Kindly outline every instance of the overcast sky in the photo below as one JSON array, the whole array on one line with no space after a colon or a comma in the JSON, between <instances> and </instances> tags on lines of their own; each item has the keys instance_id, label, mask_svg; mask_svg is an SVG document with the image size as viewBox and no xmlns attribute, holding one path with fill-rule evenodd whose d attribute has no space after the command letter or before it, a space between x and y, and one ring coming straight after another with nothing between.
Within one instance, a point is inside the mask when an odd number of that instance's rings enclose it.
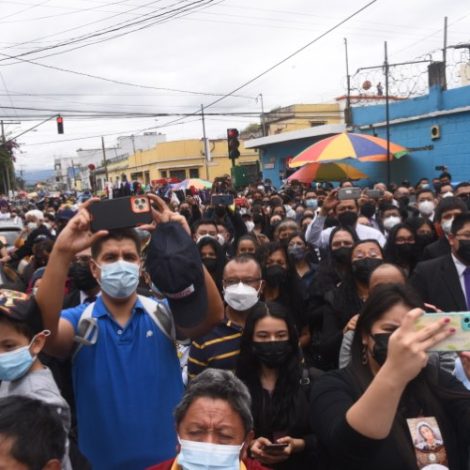
<instances>
[{"instance_id":1,"label":"overcast sky","mask_svg":"<svg viewBox=\"0 0 470 470\"><path fill-rule=\"evenodd\" d=\"M60 112L64 117L65 135L57 135L54 119L19 138L22 153L18 154L17 165L26 171L30 168L52 168L54 156L73 156L78 148L100 147L100 136L104 134L108 146L114 144L117 136L153 130L167 134L168 140L201 137L202 127L199 118L189 117L164 127L179 116L159 117L116 118L125 114L148 113L155 114L191 113L213 102L217 96L163 90L171 89L222 95L230 92L288 56L367 4L368 0L123 0L0 0L0 107L0 115L21 124L6 124L6 131L11 137L36 124L32 119L37 113L43 118ZM345 63L343 38L348 38L351 75L360 67L378 65L383 62L383 41L388 41L390 62L410 61L432 52L437 59L443 42L443 17L448 16L449 25L448 44L470 43L470 3L466 0L377 0L356 16L278 67L237 92L238 97L229 97L208 108L206 112L260 112L259 94L263 93L265 110L296 103L328 102L345 93ZM209 116L206 123L208 136L212 138L223 136L227 127L242 127L258 117ZM409 93L423 75L423 69L418 67L394 71L396 88L403 72L417 78L404 84L403 93ZM61 68L140 86L113 83L44 66ZM378 70L370 79L374 83L380 79ZM462 58L467 51L450 51ZM352 81L362 83L363 74ZM37 109L10 109L4 107Z\"/></svg>"}]
</instances>

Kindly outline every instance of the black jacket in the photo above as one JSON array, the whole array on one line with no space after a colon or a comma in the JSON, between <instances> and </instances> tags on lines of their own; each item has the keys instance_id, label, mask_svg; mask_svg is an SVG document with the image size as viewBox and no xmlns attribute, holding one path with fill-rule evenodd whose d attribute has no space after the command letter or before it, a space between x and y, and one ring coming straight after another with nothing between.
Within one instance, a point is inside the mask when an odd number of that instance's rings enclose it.
<instances>
[{"instance_id":1,"label":"black jacket","mask_svg":"<svg viewBox=\"0 0 470 470\"><path fill-rule=\"evenodd\" d=\"M434 259L418 263L410 280L411 284L418 292L424 302L434 305L444 312L462 311L466 311L467 307L464 293L462 290L457 270L454 263L451 254Z\"/></svg>"},{"instance_id":2,"label":"black jacket","mask_svg":"<svg viewBox=\"0 0 470 470\"><path fill-rule=\"evenodd\" d=\"M443 237L426 246L423 251L422 259L423 261L437 258L451 253L450 245L446 237Z\"/></svg>"},{"instance_id":3,"label":"black jacket","mask_svg":"<svg viewBox=\"0 0 470 470\"><path fill-rule=\"evenodd\" d=\"M348 368L329 372L318 379L313 386L311 405L311 423L319 441L322 454L323 469L336 470L417 470L414 455L413 445L405 419L423 416L433 416L435 410L430 411L420 395L406 391L400 402L397 418L401 428L400 436L391 434L384 439L370 439L357 432L347 422L346 413L362 394L352 369ZM429 372L435 376L436 388L427 387L430 393L437 397L437 389L445 391L447 396L438 399L442 419L438 421L444 440L451 470L467 470L468 445L470 441L470 393L450 374L444 371L428 368Z\"/></svg>"}]
</instances>

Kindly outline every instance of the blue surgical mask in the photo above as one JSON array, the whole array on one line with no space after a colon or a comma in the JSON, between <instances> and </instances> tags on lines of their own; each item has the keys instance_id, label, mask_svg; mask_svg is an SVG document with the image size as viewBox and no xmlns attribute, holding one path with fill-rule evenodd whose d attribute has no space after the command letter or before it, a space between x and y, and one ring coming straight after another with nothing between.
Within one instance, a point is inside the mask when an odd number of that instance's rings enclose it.
<instances>
[{"instance_id":1,"label":"blue surgical mask","mask_svg":"<svg viewBox=\"0 0 470 470\"><path fill-rule=\"evenodd\" d=\"M317 199L313 199L309 198L310 199L306 199L305 203L307 208L312 209L316 209L318 206L318 201Z\"/></svg>"},{"instance_id":2,"label":"blue surgical mask","mask_svg":"<svg viewBox=\"0 0 470 470\"><path fill-rule=\"evenodd\" d=\"M35 336L29 345L4 353L0 353L0 381L14 381L24 376L32 366L37 356L32 356L29 350L35 339ZM49 336L51 331L45 330L43 333L47 336Z\"/></svg>"},{"instance_id":3,"label":"blue surgical mask","mask_svg":"<svg viewBox=\"0 0 470 470\"><path fill-rule=\"evenodd\" d=\"M97 265L101 270L101 279L99 283L104 292L111 297L121 299L129 297L136 291L139 281L139 276L140 266L136 264L121 260L109 264Z\"/></svg>"},{"instance_id":4,"label":"blue surgical mask","mask_svg":"<svg viewBox=\"0 0 470 470\"><path fill-rule=\"evenodd\" d=\"M197 442L180 439L181 448L177 460L183 470L240 470L240 453L243 445L224 445L202 442Z\"/></svg>"}]
</instances>

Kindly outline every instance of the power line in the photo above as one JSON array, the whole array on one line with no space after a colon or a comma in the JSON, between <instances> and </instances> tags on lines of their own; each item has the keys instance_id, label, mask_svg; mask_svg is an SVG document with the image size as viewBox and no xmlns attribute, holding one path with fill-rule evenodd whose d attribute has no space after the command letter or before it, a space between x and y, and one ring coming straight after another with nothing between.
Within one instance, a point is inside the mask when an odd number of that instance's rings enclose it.
<instances>
[{"instance_id":1,"label":"power line","mask_svg":"<svg viewBox=\"0 0 470 470\"><path fill-rule=\"evenodd\" d=\"M106 41L148 28L162 22L167 21L172 18L181 14L191 12L205 6L212 4L215 0L194 0L190 4L183 7L178 7L163 13L156 14L152 16L147 16L150 14L144 14L141 19L121 23L84 35L69 39L53 45L47 46L12 56L16 59L33 54L35 54L68 46L105 35L110 35L113 33L118 33L113 36L103 38L99 40L68 49L65 53L94 44ZM138 25L143 24L142 26L126 31L120 33L118 32ZM177 5L185 0L182 0L172 5ZM48 55L41 58L56 55L57 53ZM1 62L10 59L0 59ZM166 7L155 11L160 11Z\"/></svg>"},{"instance_id":2,"label":"power line","mask_svg":"<svg viewBox=\"0 0 470 470\"><path fill-rule=\"evenodd\" d=\"M41 67L75 75L82 76L116 84L146 89L151 89L161 91L166 91L187 94L206 96L225 96L220 93L211 93L207 92L186 90L164 87L157 87L118 80L78 71L50 65L23 58L19 58L2 53L0 55L13 59L17 59L23 62ZM250 99L255 99L252 97L236 94L238 95L232 95L237 98Z\"/></svg>"}]
</instances>

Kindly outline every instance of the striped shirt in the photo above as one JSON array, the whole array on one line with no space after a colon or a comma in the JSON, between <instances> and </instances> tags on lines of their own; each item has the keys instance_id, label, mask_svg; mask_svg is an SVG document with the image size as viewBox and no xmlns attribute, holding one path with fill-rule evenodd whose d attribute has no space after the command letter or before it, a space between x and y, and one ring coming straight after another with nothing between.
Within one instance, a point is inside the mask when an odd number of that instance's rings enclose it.
<instances>
[{"instance_id":1,"label":"striped shirt","mask_svg":"<svg viewBox=\"0 0 470 470\"><path fill-rule=\"evenodd\" d=\"M240 351L240 340L242 333L242 327L225 318L224 321L212 329L208 334L196 339L192 342L189 354L188 367L188 375L190 379L194 377L207 368L213 368L229 370L234 370L236 366L236 362Z\"/></svg>"}]
</instances>

